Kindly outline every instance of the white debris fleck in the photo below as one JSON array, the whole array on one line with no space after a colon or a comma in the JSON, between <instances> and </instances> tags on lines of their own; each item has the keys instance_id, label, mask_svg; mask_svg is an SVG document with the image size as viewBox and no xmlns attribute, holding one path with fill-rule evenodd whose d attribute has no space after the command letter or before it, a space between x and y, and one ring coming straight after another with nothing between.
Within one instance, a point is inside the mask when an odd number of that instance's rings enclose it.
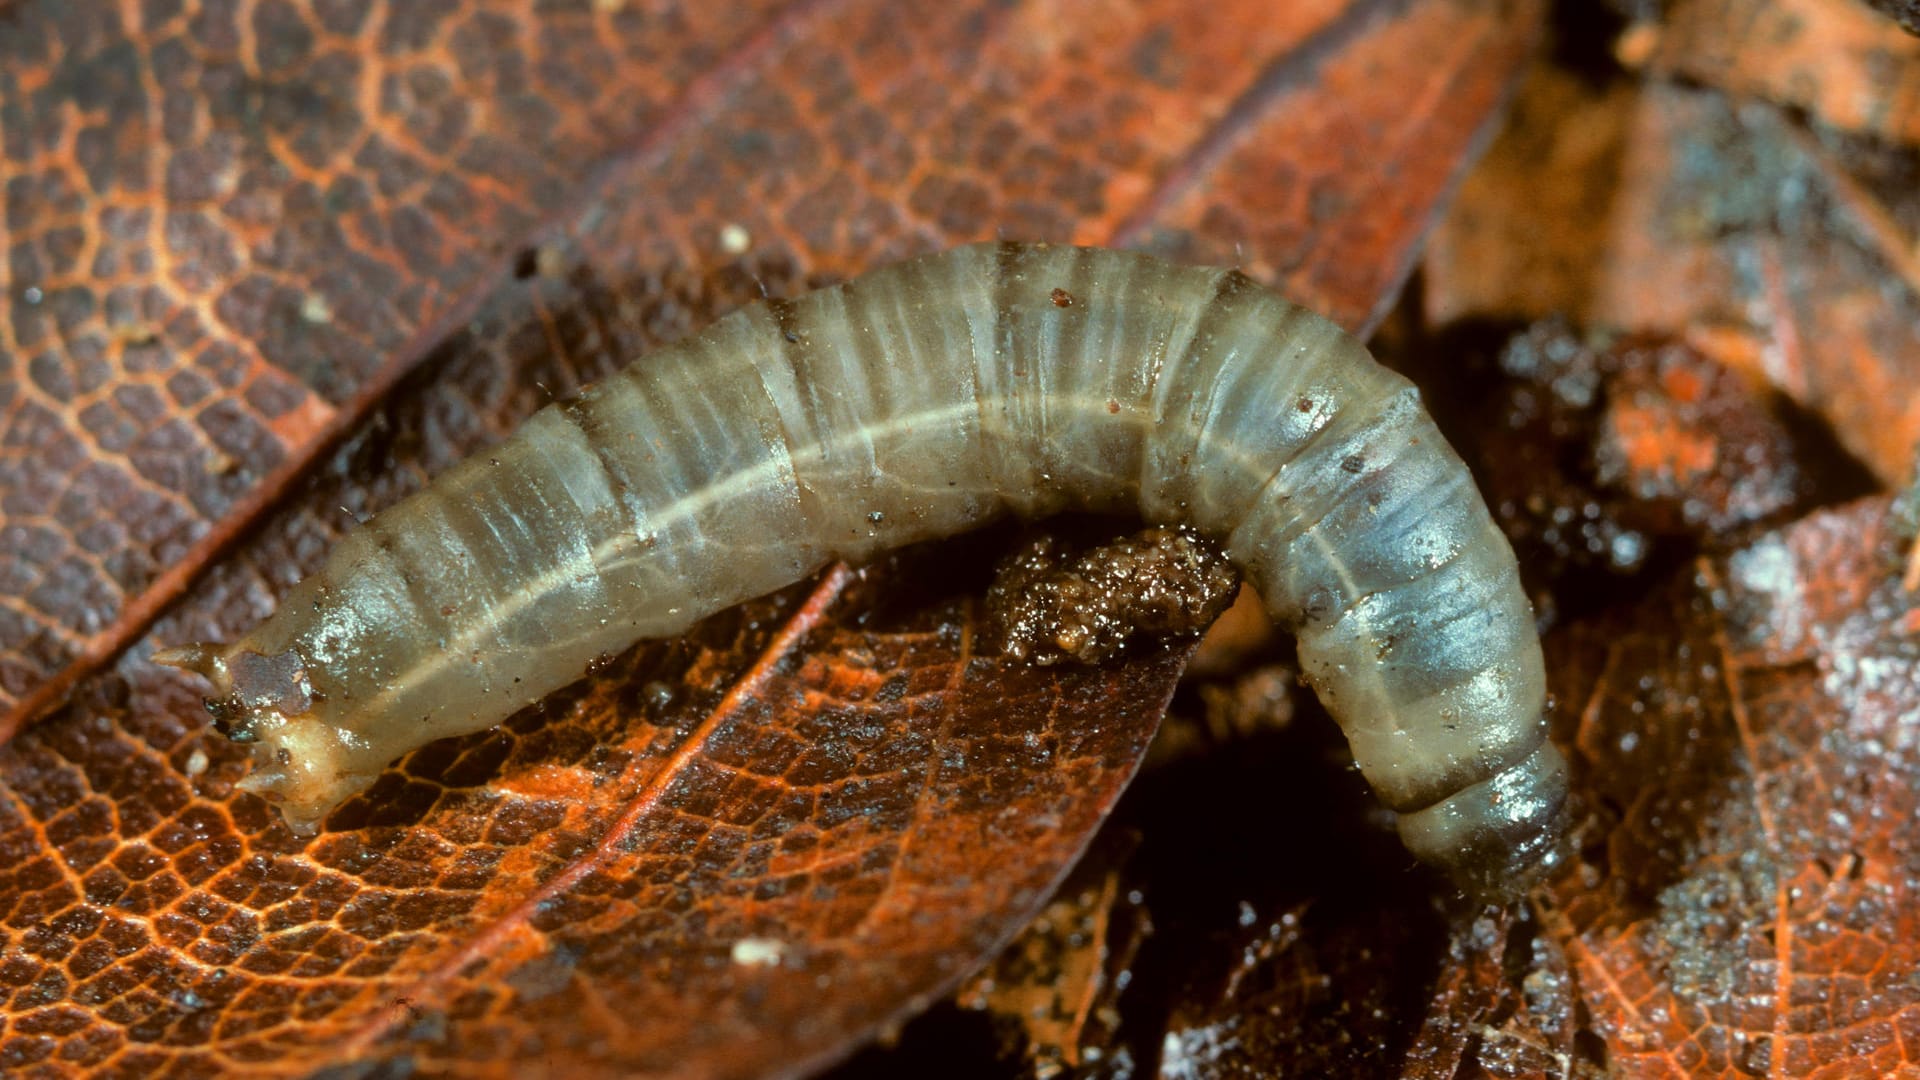
<instances>
[{"instance_id":1,"label":"white debris fleck","mask_svg":"<svg viewBox=\"0 0 1920 1080\"><path fill-rule=\"evenodd\" d=\"M727 223L719 230L719 242L722 252L735 257L744 254L752 247L752 238L750 232L743 226L737 223Z\"/></svg>"},{"instance_id":2,"label":"white debris fleck","mask_svg":"<svg viewBox=\"0 0 1920 1080\"><path fill-rule=\"evenodd\" d=\"M1239 1047L1239 1039L1219 1024L1167 1032L1163 1040L1160 1073L1161 1080L1182 1080L1216 1074L1221 1057Z\"/></svg>"},{"instance_id":3,"label":"white debris fleck","mask_svg":"<svg viewBox=\"0 0 1920 1080\"><path fill-rule=\"evenodd\" d=\"M1769 537L1732 556L1727 564L1735 587L1750 594L1767 606L1766 615L1773 624L1774 633L1782 648L1791 649L1800 645L1808 632L1798 599L1803 585L1794 554L1780 537Z\"/></svg>"},{"instance_id":4,"label":"white debris fleck","mask_svg":"<svg viewBox=\"0 0 1920 1080\"><path fill-rule=\"evenodd\" d=\"M1779 596L1790 596L1795 592L1797 579L1792 553L1779 537L1768 537L1733 556L1729 563L1734 582L1750 592Z\"/></svg>"},{"instance_id":5,"label":"white debris fleck","mask_svg":"<svg viewBox=\"0 0 1920 1080\"><path fill-rule=\"evenodd\" d=\"M786 943L777 939L760 937L747 937L734 942L731 951L731 959L736 965L769 967L780 965L788 947Z\"/></svg>"}]
</instances>

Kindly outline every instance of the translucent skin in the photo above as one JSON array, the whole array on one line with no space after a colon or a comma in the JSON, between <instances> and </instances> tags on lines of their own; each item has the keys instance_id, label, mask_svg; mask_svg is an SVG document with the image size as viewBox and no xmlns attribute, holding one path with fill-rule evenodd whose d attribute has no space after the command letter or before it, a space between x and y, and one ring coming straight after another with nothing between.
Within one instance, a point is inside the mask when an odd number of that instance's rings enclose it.
<instances>
[{"instance_id":1,"label":"translucent skin","mask_svg":"<svg viewBox=\"0 0 1920 1080\"><path fill-rule=\"evenodd\" d=\"M790 302L755 304L529 420L512 438L354 530L269 618L230 646L193 646L163 658L209 676L229 731L257 745L249 786L277 803L292 826L309 829L397 757L433 739L484 729L583 675L591 662L643 638L672 636L708 614L798 580L831 560L862 561L893 547L967 530L1006 513L1037 518L1068 509L1129 510L1154 523L1185 522L1223 543L1276 620L1296 632L1303 668L1412 851L1481 896L1512 896L1555 862L1566 788L1564 761L1543 735L1544 662L1514 557L1461 463L1422 408L1417 390L1332 324L1230 270L1178 266L1131 252L989 243L908 261Z\"/></svg>"}]
</instances>

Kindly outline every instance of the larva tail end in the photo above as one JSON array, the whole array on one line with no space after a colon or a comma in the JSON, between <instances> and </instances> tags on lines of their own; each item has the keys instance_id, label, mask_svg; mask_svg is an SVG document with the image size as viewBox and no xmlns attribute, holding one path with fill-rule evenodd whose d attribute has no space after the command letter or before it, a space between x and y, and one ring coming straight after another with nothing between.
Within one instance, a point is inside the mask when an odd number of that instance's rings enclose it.
<instances>
[{"instance_id":1,"label":"larva tail end","mask_svg":"<svg viewBox=\"0 0 1920 1080\"><path fill-rule=\"evenodd\" d=\"M1566 834L1567 764L1553 743L1543 740L1536 750L1520 762L1429 807L1399 816L1398 828L1404 843L1416 857L1447 872L1454 882L1471 895L1491 903L1508 903L1550 876L1564 860L1563 843Z\"/></svg>"},{"instance_id":2,"label":"larva tail end","mask_svg":"<svg viewBox=\"0 0 1920 1080\"><path fill-rule=\"evenodd\" d=\"M276 807L290 830L297 836L307 838L318 834L329 812L353 790L343 791L338 783L327 782L315 774L311 758L300 758L289 743L297 741L299 727L291 726L275 732L253 746L251 771L235 784L237 788L260 796Z\"/></svg>"},{"instance_id":3,"label":"larva tail end","mask_svg":"<svg viewBox=\"0 0 1920 1080\"><path fill-rule=\"evenodd\" d=\"M318 833L328 813L348 797L369 786L378 773L363 775L344 772L338 734L311 715L314 702L304 676L304 662L291 651L266 658L241 646L197 643L155 652L153 661L195 672L211 683L215 691L204 700L218 730L232 741L249 746L253 767L235 786L273 803L293 833L308 838Z\"/></svg>"},{"instance_id":4,"label":"larva tail end","mask_svg":"<svg viewBox=\"0 0 1920 1080\"><path fill-rule=\"evenodd\" d=\"M256 709L250 724L252 769L236 786L259 795L277 808L285 822L296 835L308 838L318 833L330 812L348 798L368 788L383 770L357 768L343 732L307 713L289 717L271 708Z\"/></svg>"}]
</instances>

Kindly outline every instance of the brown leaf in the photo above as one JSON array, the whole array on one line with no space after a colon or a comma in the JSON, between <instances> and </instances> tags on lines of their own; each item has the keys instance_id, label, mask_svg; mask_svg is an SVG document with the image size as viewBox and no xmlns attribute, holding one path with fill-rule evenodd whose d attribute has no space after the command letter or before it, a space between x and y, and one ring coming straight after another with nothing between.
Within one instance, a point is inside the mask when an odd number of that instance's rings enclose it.
<instances>
[{"instance_id":1,"label":"brown leaf","mask_svg":"<svg viewBox=\"0 0 1920 1080\"><path fill-rule=\"evenodd\" d=\"M1152 930L1138 893L1125 891L1124 863L1139 837L1128 830L1106 830L1043 910L993 962L965 982L954 997L961 1008L987 1012L1002 1035L1005 1055L1023 1058L1023 1066L1038 1076L1126 1068L1125 1050L1114 1042L1121 1018L1116 1002L1128 986L1131 968L1141 946Z\"/></svg>"},{"instance_id":2,"label":"brown leaf","mask_svg":"<svg viewBox=\"0 0 1920 1080\"><path fill-rule=\"evenodd\" d=\"M1 282L10 304L0 326L6 438L0 441L0 503L6 515L0 622L0 737L51 705L80 677L126 645L326 447L356 426L401 375L475 308L508 252L543 223L575 213L579 174L643 134L670 130L701 105L690 93L767 53L774 36L748 3L698 6L691 19L649 19L634 11L450 3L373 5L282 1L196 10L43 2L15 6L0 27L0 188L5 194Z\"/></svg>"},{"instance_id":3,"label":"brown leaf","mask_svg":"<svg viewBox=\"0 0 1920 1080\"><path fill-rule=\"evenodd\" d=\"M730 4L657 19L619 4L374 9L268 2L231 35L214 14L134 28L91 25L113 12L43 3L8 10L0 77L12 314L0 377L9 414L0 483L8 543L2 685L20 701L67 702L1 752L2 1061L15 1070L311 1071L357 1058L395 1070L732 1074L792 1071L842 1054L942 992L1028 919L1092 833L1140 756L1182 661L1164 653L1094 670L1036 673L970 654L973 609L963 594L932 593L906 562L721 616L684 642L646 647L494 732L422 748L304 844L254 798L232 796L241 758L208 728L192 681L146 662L154 645L232 636L262 616L355 518L388 505L552 398L762 292L787 294L906 253L996 234L1138 244L1196 259L1245 263L1357 327L1377 318L1440 199L1488 125L1541 14L1537 2L1230 6L1194 20L1183 6L1105 11L1039 3L987 9L809 0L760 13ZM47 588L43 571L136 549L146 561L97 588ZM112 111L119 162L100 191L65 166ZM265 386L286 424L216 455L220 416L253 417ZM116 295L140 299L157 335L112 339ZM83 408L130 392L159 404L95 422ZM95 245L50 288L66 229ZM70 403L34 380L85 369ZM154 169L215 190L155 187Z\"/></svg>"},{"instance_id":4,"label":"brown leaf","mask_svg":"<svg viewBox=\"0 0 1920 1080\"><path fill-rule=\"evenodd\" d=\"M1891 1075L1914 1068L1911 1037L1920 1020L1920 857L1914 824L1920 812L1920 759L1911 737L1920 699L1920 609L1897 581L1902 547L1890 536L1884 499L1810 517L1725 558L1704 563L1613 625L1598 622L1550 641L1590 812L1580 873L1562 881L1542 922L1564 951L1612 1067L1628 1075Z\"/></svg>"},{"instance_id":5,"label":"brown leaf","mask_svg":"<svg viewBox=\"0 0 1920 1080\"><path fill-rule=\"evenodd\" d=\"M1911 145L1920 141L1920 41L1865 5L1845 0L1684 0L1668 10L1649 64L1657 73L1682 75L1733 93L1808 110L1826 124L1844 131Z\"/></svg>"},{"instance_id":6,"label":"brown leaf","mask_svg":"<svg viewBox=\"0 0 1920 1080\"><path fill-rule=\"evenodd\" d=\"M1597 322L1612 261L1622 256L1609 248L1624 164L1629 129L1638 108L1641 90L1619 79L1597 86L1545 60L1536 62L1517 93L1513 109L1480 165L1465 177L1459 195L1439 223L1424 253L1423 302L1428 317L1442 327L1471 317L1532 320L1558 315L1584 327ZM1680 267L1668 267L1662 283L1670 283Z\"/></svg>"},{"instance_id":7,"label":"brown leaf","mask_svg":"<svg viewBox=\"0 0 1920 1080\"><path fill-rule=\"evenodd\" d=\"M1658 82L1589 93L1565 73L1545 72L1532 81L1516 126L1490 151L1487 166L1464 186L1458 211L1438 230L1427 261L1430 307L1444 320L1479 314L1531 318L1561 311L1584 323L1684 338L1723 365L1770 383L1830 424L1843 445L1887 483L1904 481L1920 431L1920 310L1920 265L1895 210L1840 166L1841 156L1763 105L1736 109L1719 95Z\"/></svg>"},{"instance_id":8,"label":"brown leaf","mask_svg":"<svg viewBox=\"0 0 1920 1080\"><path fill-rule=\"evenodd\" d=\"M431 1069L537 1059L552 1067L753 1075L843 1053L850 1041L925 1001L986 956L1009 931L1003 912L1036 908L1124 785L1157 722L1183 653L1163 651L1108 669L1043 670L974 655L975 604L907 600L904 619L890 619L874 598L909 594L926 567L908 562L861 572L833 570L819 583L716 618L687 640L650 646L495 731L422 749L334 817L329 833L302 844L252 798L225 804L241 762L220 740L172 724L173 754L155 756L151 714L137 708L115 731L109 702L85 701L94 723L45 723L16 740L3 762L13 787L0 844L22 855L4 886L14 912L37 916L8 949L12 1062L199 1070L236 1059L296 1071L354 1059ZM135 700L187 696L150 680L120 688ZM84 1044L33 1036L55 1022L88 1033Z\"/></svg>"}]
</instances>

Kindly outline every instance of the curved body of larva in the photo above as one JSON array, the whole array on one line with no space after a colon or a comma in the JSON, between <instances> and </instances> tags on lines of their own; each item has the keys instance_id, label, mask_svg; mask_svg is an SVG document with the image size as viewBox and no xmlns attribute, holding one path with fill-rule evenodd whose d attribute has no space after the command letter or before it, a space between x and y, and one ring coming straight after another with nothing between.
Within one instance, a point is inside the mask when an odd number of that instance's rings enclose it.
<instances>
[{"instance_id":1,"label":"curved body of larva","mask_svg":"<svg viewBox=\"0 0 1920 1080\"><path fill-rule=\"evenodd\" d=\"M824 564L966 530L1007 512L1033 518L1068 509L1136 512L1152 523L1185 522L1222 542L1281 623L1295 630L1304 669L1413 852L1484 895L1509 895L1554 862L1566 785L1563 759L1544 737L1542 656L1512 551L1409 382L1376 364L1355 339L1234 271L1180 266L1120 251L1004 243L965 247L891 266L790 302L757 303L529 420L513 437L346 535L322 569L295 587L272 616L230 646L191 646L164 659L205 673L224 695L212 703L235 737L257 742L250 785L306 829L400 755L433 739L485 728L581 676L593 660L799 579Z\"/></svg>"}]
</instances>

